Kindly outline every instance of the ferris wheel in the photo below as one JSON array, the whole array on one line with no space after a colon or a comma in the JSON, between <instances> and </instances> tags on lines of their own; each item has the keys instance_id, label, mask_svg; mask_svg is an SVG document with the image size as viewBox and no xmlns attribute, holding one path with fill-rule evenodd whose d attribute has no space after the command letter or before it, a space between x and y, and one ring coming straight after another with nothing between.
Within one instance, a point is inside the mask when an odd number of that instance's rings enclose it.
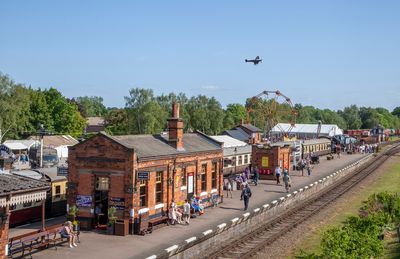
<instances>
[{"instance_id":1,"label":"ferris wheel","mask_svg":"<svg viewBox=\"0 0 400 259\"><path fill-rule=\"evenodd\" d=\"M274 126L278 127L282 135L287 137L295 125L297 113L292 103L290 98L280 92L279 90L273 91L266 90L250 99L247 104L247 121L250 122L252 116L254 120L255 116L264 123L263 127L267 135ZM289 127L282 127L277 123L284 122L289 124ZM254 121L253 124L257 124Z\"/></svg>"}]
</instances>

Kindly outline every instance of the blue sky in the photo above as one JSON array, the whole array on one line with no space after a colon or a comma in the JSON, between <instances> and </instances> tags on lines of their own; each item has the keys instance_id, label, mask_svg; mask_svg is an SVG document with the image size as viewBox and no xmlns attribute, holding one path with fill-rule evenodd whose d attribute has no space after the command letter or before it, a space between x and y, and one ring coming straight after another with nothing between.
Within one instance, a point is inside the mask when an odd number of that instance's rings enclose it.
<instances>
[{"instance_id":1,"label":"blue sky","mask_svg":"<svg viewBox=\"0 0 400 259\"><path fill-rule=\"evenodd\" d=\"M189 96L203 94L216 97L223 106L230 103L244 103L246 98L257 94L264 90L279 90L296 102L321 108L340 109L351 104L392 109L400 104L400 1L350 1L346 0L322 1L168 1L10 1L0 2L0 71L11 76L15 81L42 88L55 87L68 97L88 95L102 96L107 106L124 107L124 97L132 87L152 88L156 94L175 92L184 92ZM257 66L244 62L244 58L252 58L259 54L263 59L263 63Z\"/></svg>"}]
</instances>

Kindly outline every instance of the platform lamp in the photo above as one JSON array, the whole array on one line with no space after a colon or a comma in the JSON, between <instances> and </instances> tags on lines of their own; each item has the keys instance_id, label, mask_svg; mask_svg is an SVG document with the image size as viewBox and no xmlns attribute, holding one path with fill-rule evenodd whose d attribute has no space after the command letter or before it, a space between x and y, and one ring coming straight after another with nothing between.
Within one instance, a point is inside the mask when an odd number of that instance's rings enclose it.
<instances>
[{"instance_id":1,"label":"platform lamp","mask_svg":"<svg viewBox=\"0 0 400 259\"><path fill-rule=\"evenodd\" d=\"M235 170L235 176L237 172L237 147L235 147L234 152L235 156L234 156Z\"/></svg>"}]
</instances>

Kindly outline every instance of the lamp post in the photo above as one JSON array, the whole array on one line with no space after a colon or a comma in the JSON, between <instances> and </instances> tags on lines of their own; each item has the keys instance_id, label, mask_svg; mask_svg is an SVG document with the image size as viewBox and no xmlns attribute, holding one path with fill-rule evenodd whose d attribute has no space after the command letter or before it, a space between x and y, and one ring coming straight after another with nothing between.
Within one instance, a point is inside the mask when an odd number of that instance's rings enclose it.
<instances>
[{"instance_id":1,"label":"lamp post","mask_svg":"<svg viewBox=\"0 0 400 259\"><path fill-rule=\"evenodd\" d=\"M235 172L234 170L236 176L237 171L236 168L237 170L237 148L236 146L234 150L235 158L234 156L235 170L234 168Z\"/></svg>"}]
</instances>

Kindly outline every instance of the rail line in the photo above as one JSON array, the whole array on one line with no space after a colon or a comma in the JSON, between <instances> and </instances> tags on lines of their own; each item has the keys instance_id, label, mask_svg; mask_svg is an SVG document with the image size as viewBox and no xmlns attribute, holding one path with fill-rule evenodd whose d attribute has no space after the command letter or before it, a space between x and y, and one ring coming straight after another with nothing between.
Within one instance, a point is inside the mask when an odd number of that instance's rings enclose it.
<instances>
[{"instance_id":1,"label":"rail line","mask_svg":"<svg viewBox=\"0 0 400 259\"><path fill-rule=\"evenodd\" d=\"M400 151L400 144L396 144L380 154L373 160L359 167L352 173L347 175L325 190L306 200L296 205L284 213L266 223L259 228L224 247L217 252L207 258L249 258L257 254L256 253L270 244L284 233L288 233L292 229L306 220L337 199L367 176L373 172L390 157Z\"/></svg>"}]
</instances>

